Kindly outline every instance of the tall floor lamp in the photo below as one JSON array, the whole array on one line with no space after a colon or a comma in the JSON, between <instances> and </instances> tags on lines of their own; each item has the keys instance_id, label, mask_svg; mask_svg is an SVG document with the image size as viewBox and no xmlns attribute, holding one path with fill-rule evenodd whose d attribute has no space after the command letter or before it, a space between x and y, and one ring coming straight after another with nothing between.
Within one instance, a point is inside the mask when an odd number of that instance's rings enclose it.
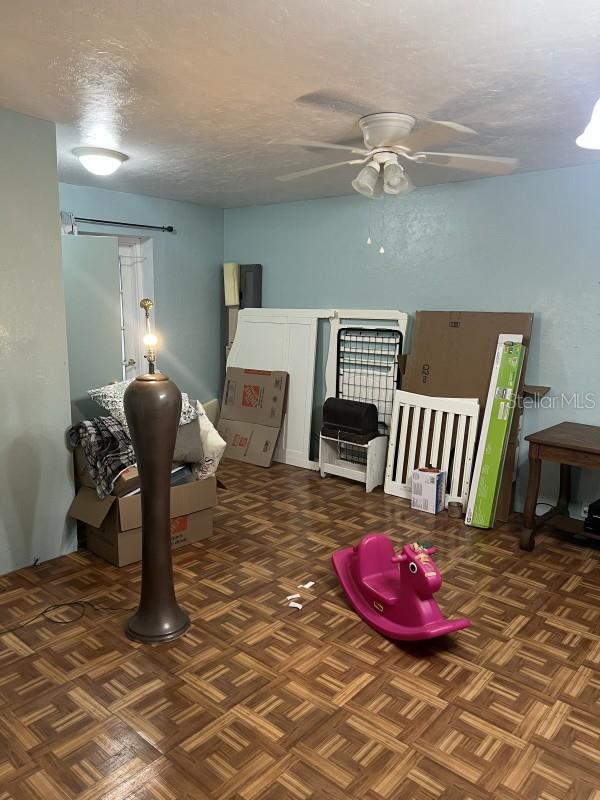
<instances>
[{"instance_id":1,"label":"tall floor lamp","mask_svg":"<svg viewBox=\"0 0 600 800\"><path fill-rule=\"evenodd\" d=\"M182 635L190 626L189 616L178 604L175 595L172 566L170 534L170 479L173 455L181 410L181 394L177 386L165 375L155 370L157 336L151 332L149 314L153 304L152 300L145 298L139 303L145 314L146 333L144 339L149 370L131 382L124 395L124 406L140 476L142 517L142 566L141 595L138 609L128 622L127 633L130 638L145 643L157 643L170 641Z\"/></svg>"}]
</instances>

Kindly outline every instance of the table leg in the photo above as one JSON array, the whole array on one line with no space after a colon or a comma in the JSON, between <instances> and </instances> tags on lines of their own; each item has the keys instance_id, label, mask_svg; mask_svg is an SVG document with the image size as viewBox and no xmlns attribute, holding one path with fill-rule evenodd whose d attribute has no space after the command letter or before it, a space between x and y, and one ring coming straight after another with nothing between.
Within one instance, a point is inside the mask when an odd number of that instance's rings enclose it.
<instances>
[{"instance_id":1,"label":"table leg","mask_svg":"<svg viewBox=\"0 0 600 800\"><path fill-rule=\"evenodd\" d=\"M536 520L536 508L537 504L541 472L541 460L537 455L530 445L529 458L529 475L523 522L525 530L522 531L520 542L521 549L528 550L533 550L534 546L534 532Z\"/></svg>"},{"instance_id":2,"label":"table leg","mask_svg":"<svg viewBox=\"0 0 600 800\"><path fill-rule=\"evenodd\" d=\"M571 466L567 464L560 464L560 482L559 497L557 506L560 513L568 515L571 492Z\"/></svg>"}]
</instances>

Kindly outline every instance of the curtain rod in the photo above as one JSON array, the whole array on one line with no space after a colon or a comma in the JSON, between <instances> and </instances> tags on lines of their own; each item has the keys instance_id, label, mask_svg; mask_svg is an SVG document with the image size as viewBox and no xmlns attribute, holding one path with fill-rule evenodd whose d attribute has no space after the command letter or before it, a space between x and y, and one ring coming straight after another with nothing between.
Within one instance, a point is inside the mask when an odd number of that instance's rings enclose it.
<instances>
[{"instance_id":1,"label":"curtain rod","mask_svg":"<svg viewBox=\"0 0 600 800\"><path fill-rule=\"evenodd\" d=\"M126 222L121 222L89 218L85 218L76 216L74 218L75 222L82 223L89 223L93 224L115 226L142 229L155 230L172 233L174 232L174 226L162 226L138 224Z\"/></svg>"}]
</instances>

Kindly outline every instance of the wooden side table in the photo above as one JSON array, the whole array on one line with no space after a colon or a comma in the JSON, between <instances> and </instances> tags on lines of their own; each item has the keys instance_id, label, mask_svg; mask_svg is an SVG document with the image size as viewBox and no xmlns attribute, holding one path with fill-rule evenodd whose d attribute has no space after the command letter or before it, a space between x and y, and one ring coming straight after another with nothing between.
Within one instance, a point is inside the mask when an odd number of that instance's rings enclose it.
<instances>
[{"instance_id":1,"label":"wooden side table","mask_svg":"<svg viewBox=\"0 0 600 800\"><path fill-rule=\"evenodd\" d=\"M521 534L520 547L524 550L532 551L535 544L535 531L541 525L552 520L552 526L572 534L584 534L583 522L569 516L569 506L571 490L571 468L600 469L600 427L575 423L564 422L525 437L529 444L529 475L526 501L524 512L524 529ZM541 516L536 516L542 460L560 463L560 487L557 505ZM600 538L600 534L585 532L586 537Z\"/></svg>"}]
</instances>

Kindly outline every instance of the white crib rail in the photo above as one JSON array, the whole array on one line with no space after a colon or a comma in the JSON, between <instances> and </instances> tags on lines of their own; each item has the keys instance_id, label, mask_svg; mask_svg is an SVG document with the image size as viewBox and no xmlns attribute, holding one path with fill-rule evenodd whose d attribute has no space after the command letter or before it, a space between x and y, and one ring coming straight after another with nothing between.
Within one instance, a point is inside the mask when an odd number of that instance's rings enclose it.
<instances>
[{"instance_id":1,"label":"white crib rail","mask_svg":"<svg viewBox=\"0 0 600 800\"><path fill-rule=\"evenodd\" d=\"M451 501L461 502L465 510L469 493L479 414L479 402L475 399L429 397L399 390L395 392L387 459L385 486L386 493L405 498L411 498L413 470L423 466L438 467L447 473L445 506Z\"/></svg>"}]
</instances>

